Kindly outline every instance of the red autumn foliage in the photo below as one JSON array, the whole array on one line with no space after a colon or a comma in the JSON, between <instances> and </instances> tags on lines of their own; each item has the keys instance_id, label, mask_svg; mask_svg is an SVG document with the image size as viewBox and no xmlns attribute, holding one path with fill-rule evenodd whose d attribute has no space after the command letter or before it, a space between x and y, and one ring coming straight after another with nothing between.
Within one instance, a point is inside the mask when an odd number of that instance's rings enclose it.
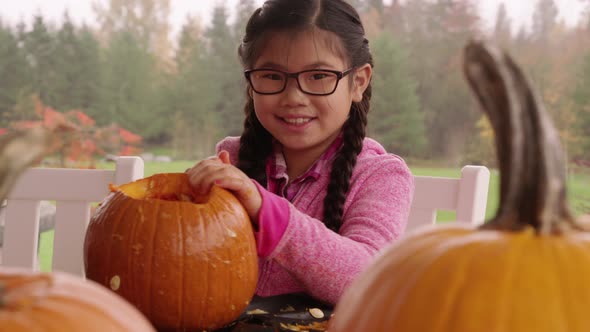
<instances>
[{"instance_id":1,"label":"red autumn foliage","mask_svg":"<svg viewBox=\"0 0 590 332\"><path fill-rule=\"evenodd\" d=\"M66 115L67 116L75 118L76 122L80 124L81 126L86 127L93 127L95 124L95 120L86 114L78 110L74 110L67 112Z\"/></svg>"},{"instance_id":2,"label":"red autumn foliage","mask_svg":"<svg viewBox=\"0 0 590 332\"><path fill-rule=\"evenodd\" d=\"M97 127L94 119L80 110L72 110L62 113L43 105L40 101L36 101L35 112L37 120L18 121L11 124L10 128L0 128L0 135L4 134L11 130L19 130L42 126L58 132L62 141L55 157L60 160L59 167L82 167L95 168L95 161L99 158L103 158L108 155L135 155L141 152L142 137L114 124L103 127Z\"/></svg>"},{"instance_id":3,"label":"red autumn foliage","mask_svg":"<svg viewBox=\"0 0 590 332\"><path fill-rule=\"evenodd\" d=\"M140 144L142 140L142 137L131 132L123 128L118 127L118 130L121 138L126 144L137 145L135 144Z\"/></svg>"}]
</instances>

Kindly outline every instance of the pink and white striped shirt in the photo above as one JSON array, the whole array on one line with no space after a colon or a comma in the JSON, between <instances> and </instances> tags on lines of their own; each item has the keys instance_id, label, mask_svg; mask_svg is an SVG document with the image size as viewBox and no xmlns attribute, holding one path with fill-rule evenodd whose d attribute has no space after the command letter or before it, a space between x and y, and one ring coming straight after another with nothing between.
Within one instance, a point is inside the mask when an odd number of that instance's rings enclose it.
<instances>
[{"instance_id":1,"label":"pink and white striped shirt","mask_svg":"<svg viewBox=\"0 0 590 332\"><path fill-rule=\"evenodd\" d=\"M404 161L399 157L389 153L376 141L366 137L350 180L350 188L345 201L341 227L338 234L323 225L323 201L326 194L333 157L341 143L337 139L306 173L295 180L285 189L286 166L282 157L276 154L267 161L267 189L255 182L262 197L262 205L259 216L256 236L259 259L259 278L256 293L259 297L300 292L305 292L322 301L335 304L351 281L369 264L380 250L403 233L406 225L414 189L413 176ZM228 137L217 144L217 151L225 150L229 152L231 161L235 163L238 159L239 137Z\"/></svg>"},{"instance_id":2,"label":"pink and white striped shirt","mask_svg":"<svg viewBox=\"0 0 590 332\"><path fill-rule=\"evenodd\" d=\"M287 168L286 161L282 152L282 147L279 142L274 142L273 148L274 150L273 160L268 160L266 166L266 172L268 179L267 189L271 192L284 197L291 201L307 181L314 181L318 179L322 172L329 171L326 165L330 163L338 150L342 144L342 137L338 136L336 139L320 157L312 165L306 172L295 179L288 185L289 179L287 172Z\"/></svg>"}]
</instances>

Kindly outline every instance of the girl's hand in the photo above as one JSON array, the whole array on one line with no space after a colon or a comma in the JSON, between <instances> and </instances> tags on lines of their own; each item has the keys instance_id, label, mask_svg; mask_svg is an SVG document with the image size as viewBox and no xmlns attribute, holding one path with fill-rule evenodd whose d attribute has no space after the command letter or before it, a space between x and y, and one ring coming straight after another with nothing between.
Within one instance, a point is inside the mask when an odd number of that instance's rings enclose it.
<instances>
[{"instance_id":1,"label":"girl's hand","mask_svg":"<svg viewBox=\"0 0 590 332\"><path fill-rule=\"evenodd\" d=\"M209 192L213 184L217 185L232 192L244 207L252 221L257 223L259 211L261 207L262 201L261 195L252 180L244 173L239 169L231 164L228 151L220 151L217 156L210 157L197 163L196 165L186 171L188 175L190 184L196 194L205 194Z\"/></svg>"}]
</instances>

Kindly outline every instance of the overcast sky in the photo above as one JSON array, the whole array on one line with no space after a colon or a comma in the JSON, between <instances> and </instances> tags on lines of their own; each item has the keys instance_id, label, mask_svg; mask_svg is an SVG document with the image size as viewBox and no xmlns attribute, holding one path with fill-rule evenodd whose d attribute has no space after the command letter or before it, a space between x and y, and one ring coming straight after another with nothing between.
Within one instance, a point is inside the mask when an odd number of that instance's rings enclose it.
<instances>
[{"instance_id":1,"label":"overcast sky","mask_svg":"<svg viewBox=\"0 0 590 332\"><path fill-rule=\"evenodd\" d=\"M24 17L25 22L29 22L33 14L41 12L53 22L58 22L61 18L65 9L67 8L73 21L77 23L83 22L94 24L94 15L91 8L92 0L0 0L0 17L13 23ZM199 16L204 22L209 23L212 10L215 4L225 3L230 10L234 8L238 0L171 0L172 10L170 19L175 31L179 29L188 14ZM536 0L475 0L487 25L492 26L498 4L502 2L506 4L509 16L519 25L529 23ZM570 25L575 23L579 18L583 7L582 0L555 0L560 12L560 16ZM256 0L259 5L264 0ZM107 0L100 0L105 4ZM386 4L391 0L385 0Z\"/></svg>"}]
</instances>

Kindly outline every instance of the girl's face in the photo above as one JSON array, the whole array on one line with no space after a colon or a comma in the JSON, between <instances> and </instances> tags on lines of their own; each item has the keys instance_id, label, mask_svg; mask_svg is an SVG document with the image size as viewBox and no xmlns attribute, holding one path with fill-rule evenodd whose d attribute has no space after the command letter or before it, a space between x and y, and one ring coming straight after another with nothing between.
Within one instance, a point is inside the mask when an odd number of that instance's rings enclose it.
<instances>
[{"instance_id":1,"label":"girl's face","mask_svg":"<svg viewBox=\"0 0 590 332\"><path fill-rule=\"evenodd\" d=\"M283 146L283 153L294 152L298 154L309 153L317 158L336 138L348 116L352 102L362 101L362 95L369 82L372 68L368 64L356 69L340 80L333 94L325 96L314 96L302 92L294 78L289 78L285 90L279 94L265 95L252 92L256 115L261 123ZM253 69L274 69L290 73L313 69L322 69L342 71L349 69L347 63L337 50L341 49L340 42L335 34L317 29L294 34L287 32L270 34L265 46L255 63Z\"/></svg>"}]
</instances>

